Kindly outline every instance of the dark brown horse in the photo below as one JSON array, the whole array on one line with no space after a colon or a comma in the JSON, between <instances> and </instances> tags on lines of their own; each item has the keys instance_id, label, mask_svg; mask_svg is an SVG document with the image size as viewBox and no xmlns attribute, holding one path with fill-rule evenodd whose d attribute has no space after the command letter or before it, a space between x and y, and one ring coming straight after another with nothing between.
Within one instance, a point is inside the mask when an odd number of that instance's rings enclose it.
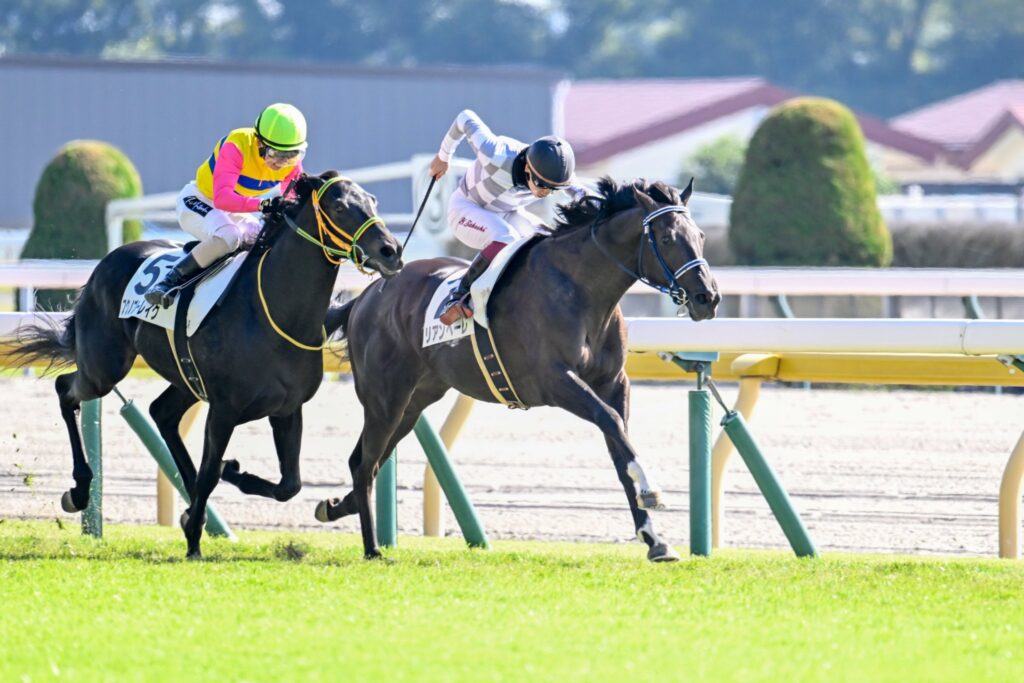
<instances>
[{"instance_id":1,"label":"dark brown horse","mask_svg":"<svg viewBox=\"0 0 1024 683\"><path fill-rule=\"evenodd\" d=\"M62 507L72 513L87 506L92 472L84 455L77 417L80 403L106 395L124 378L138 355L171 384L150 406L150 412L173 456L191 497L191 507L181 516L190 558L200 557L200 541L207 500L221 476L247 493L287 500L300 490L299 457L302 427L302 405L314 395L323 378L322 329L341 258L354 257L359 263L390 277L402 267L400 244L376 217L376 200L353 182L330 171L318 176L303 176L295 182L296 198L284 201L280 212L267 217L261 233L224 301L214 309L188 343L203 379L209 403L202 460L198 473L177 431L183 414L198 400L183 379L170 348L166 330L137 319L118 319L122 294L138 267L155 252L181 245L162 241L136 242L117 248L100 261L79 296L71 316L57 329L38 325L22 330L20 356L26 361L43 357L59 365L74 363L77 370L57 377L56 389L72 447L75 486L62 496ZM280 464L281 481L276 484L241 471L236 461L221 461L235 426L268 416Z\"/></svg>"},{"instance_id":2,"label":"dark brown horse","mask_svg":"<svg viewBox=\"0 0 1024 683\"><path fill-rule=\"evenodd\" d=\"M656 534L647 510L661 507L659 491L647 478L627 437L629 381L625 373L626 327L618 302L637 279L670 294L696 321L713 317L721 297L702 252L704 237L686 208L694 183L681 192L662 183L648 185L642 181L621 187L607 178L600 183L600 197L590 197L561 209L562 219L550 235L538 239L516 254L491 296L488 313L496 343L519 399L527 406L558 406L594 424L602 431L633 517L636 533L649 547L648 558L654 561L675 560L679 555ZM344 328L357 392L364 408L364 430L349 460L354 490L343 498L320 502L315 515L324 522L359 513L366 557L380 556L369 501L372 482L384 458L412 428L423 410L453 388L476 399L495 402L475 359L470 339L422 348L421 343L425 311L437 286L465 263L447 257L411 262L396 278L370 286L356 299L328 312L327 330Z\"/></svg>"}]
</instances>

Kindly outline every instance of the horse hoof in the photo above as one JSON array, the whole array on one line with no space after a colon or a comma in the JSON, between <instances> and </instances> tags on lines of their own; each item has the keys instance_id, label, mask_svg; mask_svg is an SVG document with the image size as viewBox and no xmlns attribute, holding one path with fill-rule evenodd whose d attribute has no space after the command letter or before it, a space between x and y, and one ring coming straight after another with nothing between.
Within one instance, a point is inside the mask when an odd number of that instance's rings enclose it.
<instances>
[{"instance_id":1,"label":"horse hoof","mask_svg":"<svg viewBox=\"0 0 1024 683\"><path fill-rule=\"evenodd\" d=\"M186 556L186 560L191 561L198 561L202 559L201 553L198 549L194 551L189 551Z\"/></svg>"},{"instance_id":2,"label":"horse hoof","mask_svg":"<svg viewBox=\"0 0 1024 683\"><path fill-rule=\"evenodd\" d=\"M378 561L387 564L393 564L395 561L384 556L378 548L375 548L365 553L364 559L372 561Z\"/></svg>"},{"instance_id":3,"label":"horse hoof","mask_svg":"<svg viewBox=\"0 0 1024 683\"><path fill-rule=\"evenodd\" d=\"M85 507L79 507L75 504L70 490L64 492L61 498L61 506L64 511L68 513L74 513L81 512Z\"/></svg>"},{"instance_id":4,"label":"horse hoof","mask_svg":"<svg viewBox=\"0 0 1024 683\"><path fill-rule=\"evenodd\" d=\"M681 560L680 555L668 544L660 543L651 547L648 552L647 557L651 562L676 562Z\"/></svg>"},{"instance_id":5,"label":"horse hoof","mask_svg":"<svg viewBox=\"0 0 1024 683\"><path fill-rule=\"evenodd\" d=\"M328 500L322 500L317 505L315 511L315 516L316 520L322 523L327 523L331 521L329 515L329 506L330 504Z\"/></svg>"},{"instance_id":6,"label":"horse hoof","mask_svg":"<svg viewBox=\"0 0 1024 683\"><path fill-rule=\"evenodd\" d=\"M240 473L240 465L237 460L229 459L231 460L225 460L221 463L220 474L220 478L225 481L231 482L233 478Z\"/></svg>"},{"instance_id":7,"label":"horse hoof","mask_svg":"<svg viewBox=\"0 0 1024 683\"><path fill-rule=\"evenodd\" d=\"M642 491L637 497L637 504L640 509L649 510L665 510L667 506L662 500L661 492L656 489L651 491Z\"/></svg>"}]
</instances>

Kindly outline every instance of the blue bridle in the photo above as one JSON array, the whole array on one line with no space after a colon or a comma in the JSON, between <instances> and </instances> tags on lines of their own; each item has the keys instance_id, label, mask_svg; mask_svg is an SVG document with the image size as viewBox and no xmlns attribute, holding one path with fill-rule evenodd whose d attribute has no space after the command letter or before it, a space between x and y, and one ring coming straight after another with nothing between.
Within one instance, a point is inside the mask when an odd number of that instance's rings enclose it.
<instances>
[{"instance_id":1,"label":"blue bridle","mask_svg":"<svg viewBox=\"0 0 1024 683\"><path fill-rule=\"evenodd\" d=\"M597 219L591 224L591 237L600 250L618 267L632 277L657 290L670 296L676 305L684 305L687 300L686 292L679 280L686 272L704 266L709 266L705 258L693 259L674 271L669 266L661 253L653 233L652 221L660 216L671 213L688 213L688 208L680 205L673 205L660 208L646 215L642 220L643 234L662 270L662 274L671 283L667 288L651 281L644 273L643 264L643 251L644 245L642 240L637 255L637 268L635 272L623 265L603 247L596 237Z\"/></svg>"}]
</instances>

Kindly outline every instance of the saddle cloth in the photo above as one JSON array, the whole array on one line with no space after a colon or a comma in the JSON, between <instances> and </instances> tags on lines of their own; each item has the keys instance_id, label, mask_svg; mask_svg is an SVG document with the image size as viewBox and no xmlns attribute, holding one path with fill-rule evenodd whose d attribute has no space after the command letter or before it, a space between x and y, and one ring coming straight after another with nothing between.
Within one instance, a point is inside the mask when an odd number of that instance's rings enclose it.
<instances>
[{"instance_id":1,"label":"saddle cloth","mask_svg":"<svg viewBox=\"0 0 1024 683\"><path fill-rule=\"evenodd\" d=\"M535 238L531 236L513 242L500 251L487 269L471 286L471 293L474 315L473 319L462 319L448 327L438 320L442 312L442 305L448 298L466 271L466 267L453 272L437 287L431 299L424 316L423 337L422 347L456 341L471 334L474 320L479 326L488 327L487 306L491 293L513 257L520 250Z\"/></svg>"},{"instance_id":2,"label":"saddle cloth","mask_svg":"<svg viewBox=\"0 0 1024 683\"><path fill-rule=\"evenodd\" d=\"M169 308L165 309L148 303L144 298L145 292L187 255L182 247L155 253L143 262L129 282L122 296L119 319L136 318L169 330L174 330L177 310L181 298L180 293ZM185 333L190 337L197 331L205 318L218 302L247 256L249 252L243 251L214 264L201 275L202 279L196 286L195 294L188 306Z\"/></svg>"}]
</instances>

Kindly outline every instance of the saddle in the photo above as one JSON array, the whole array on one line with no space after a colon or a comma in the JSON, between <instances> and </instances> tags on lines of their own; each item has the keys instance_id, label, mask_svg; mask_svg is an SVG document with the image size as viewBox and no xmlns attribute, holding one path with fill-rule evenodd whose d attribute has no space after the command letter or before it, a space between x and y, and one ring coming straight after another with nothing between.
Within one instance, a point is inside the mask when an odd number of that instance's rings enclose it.
<instances>
[{"instance_id":1,"label":"saddle","mask_svg":"<svg viewBox=\"0 0 1024 683\"><path fill-rule=\"evenodd\" d=\"M197 399L207 401L207 395L202 377L191 353L188 340L199 328L208 315L226 296L249 252L238 252L218 260L175 290L177 294L171 306L165 309L148 303L144 298L145 292L190 252L197 242L192 242L182 247L155 253L142 263L126 287L122 297L119 319L137 318L167 330L168 341L183 380Z\"/></svg>"}]
</instances>

